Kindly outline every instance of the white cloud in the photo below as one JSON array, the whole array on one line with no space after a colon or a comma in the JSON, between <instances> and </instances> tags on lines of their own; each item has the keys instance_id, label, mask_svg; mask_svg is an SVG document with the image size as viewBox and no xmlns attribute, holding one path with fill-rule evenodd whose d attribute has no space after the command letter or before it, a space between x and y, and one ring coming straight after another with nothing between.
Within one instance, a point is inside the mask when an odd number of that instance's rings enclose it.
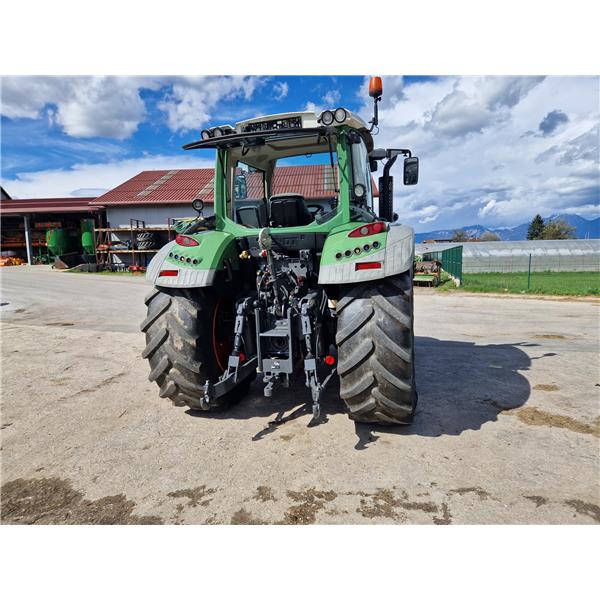
<instances>
[{"instance_id":1,"label":"white cloud","mask_svg":"<svg viewBox=\"0 0 600 600\"><path fill-rule=\"evenodd\" d=\"M513 225L528 221L537 211L544 216L558 212L568 212L597 217L600 212L599 141L599 81L597 77L542 78L484 77L448 77L408 84L398 78L384 77L383 82L384 96L380 106L380 133L375 138L376 147L407 147L421 158L420 182L415 188L401 186L401 160L396 164L395 207L401 221L413 224L418 231L474 224L482 220L484 225ZM523 135L528 131L536 131L543 118L557 109L569 116L551 136ZM372 105L364 83L364 104L361 114L367 121L372 117ZM386 91L392 89L396 102L386 101Z\"/></svg>"},{"instance_id":2,"label":"white cloud","mask_svg":"<svg viewBox=\"0 0 600 600\"><path fill-rule=\"evenodd\" d=\"M337 90L329 90L323 95L322 100L326 104L331 108L335 108L338 106L341 99L341 93Z\"/></svg>"},{"instance_id":3,"label":"white cloud","mask_svg":"<svg viewBox=\"0 0 600 600\"><path fill-rule=\"evenodd\" d=\"M141 172L145 170L164 170L188 168L214 168L214 160L201 158L188 154L189 155L165 156L157 155L111 162L90 164L86 163L77 164L69 169L56 169L41 171L20 173L14 179L3 179L2 186L14 198L75 197L89 194L94 195L113 188Z\"/></svg>"},{"instance_id":4,"label":"white cloud","mask_svg":"<svg viewBox=\"0 0 600 600\"><path fill-rule=\"evenodd\" d=\"M321 97L319 102L307 101L303 110L318 114L327 109L333 109L339 107L341 102L341 93L337 90L329 90Z\"/></svg>"},{"instance_id":5,"label":"white cloud","mask_svg":"<svg viewBox=\"0 0 600 600\"><path fill-rule=\"evenodd\" d=\"M303 110L309 112L315 112L313 113L318 114L320 113L324 110L323 106L315 104L314 102L310 101L308 101L305 105Z\"/></svg>"},{"instance_id":6,"label":"white cloud","mask_svg":"<svg viewBox=\"0 0 600 600\"><path fill-rule=\"evenodd\" d=\"M166 114L167 124L172 131L186 131L202 127L211 117L211 112L220 101L236 98L251 99L256 88L264 82L261 78L236 76L232 77L6 77L1 80L2 90L1 114L11 119L24 118L36 119L44 114L49 124L59 126L68 136L86 138L99 136L123 140L134 134L140 124L146 117L146 106L139 92L144 89L156 91L164 90L163 98L158 104L158 108Z\"/></svg>"},{"instance_id":7,"label":"white cloud","mask_svg":"<svg viewBox=\"0 0 600 600\"><path fill-rule=\"evenodd\" d=\"M280 101L287 97L289 90L289 86L287 82L277 82L273 85L274 99Z\"/></svg>"},{"instance_id":8,"label":"white cloud","mask_svg":"<svg viewBox=\"0 0 600 600\"><path fill-rule=\"evenodd\" d=\"M262 78L234 76L232 77L216 77L180 78L173 83L171 92L167 93L164 100L158 103L158 108L166 113L168 126L171 131L188 131L200 128L211 119L211 112L220 101L241 98L247 101L251 99L256 88L263 83Z\"/></svg>"},{"instance_id":9,"label":"white cloud","mask_svg":"<svg viewBox=\"0 0 600 600\"><path fill-rule=\"evenodd\" d=\"M489 124L491 119L491 113L481 104L461 90L456 90L450 94L446 95L434 108L428 123L435 133L455 137L475 132L481 132L483 128Z\"/></svg>"},{"instance_id":10,"label":"white cloud","mask_svg":"<svg viewBox=\"0 0 600 600\"><path fill-rule=\"evenodd\" d=\"M145 105L138 91L143 87L156 88L157 84L148 79L109 77L4 77L2 81L2 100L1 107L2 115L12 119L21 118L39 118L47 105L53 105L57 108L50 108L45 112L49 123L59 125L67 135L74 137L90 137L101 136L118 139L124 139L131 136L145 116Z\"/></svg>"}]
</instances>

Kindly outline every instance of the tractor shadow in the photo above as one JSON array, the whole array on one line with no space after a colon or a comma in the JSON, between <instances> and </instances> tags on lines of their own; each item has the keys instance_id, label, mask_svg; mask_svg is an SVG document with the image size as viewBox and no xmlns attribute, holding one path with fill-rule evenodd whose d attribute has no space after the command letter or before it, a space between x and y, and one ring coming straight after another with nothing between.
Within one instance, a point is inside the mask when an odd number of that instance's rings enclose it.
<instances>
[{"instance_id":1,"label":"tractor shadow","mask_svg":"<svg viewBox=\"0 0 600 600\"><path fill-rule=\"evenodd\" d=\"M206 412L187 409L187 414L194 417L212 419L250 419L255 417L268 418L263 428L252 437L253 441L258 441L273 433L286 424L302 417L307 417L310 422L308 427L315 427L326 424L332 414L346 413L345 405L339 394L339 381L336 377L328 384L321 397L321 415L317 422L312 423L312 403L310 391L304 384L304 376L300 373L291 383L289 388L276 386L271 397L266 399L263 395L264 384L260 375L254 381L247 395L236 400L226 409L212 412Z\"/></svg>"},{"instance_id":2,"label":"tractor shadow","mask_svg":"<svg viewBox=\"0 0 600 600\"><path fill-rule=\"evenodd\" d=\"M401 435L415 435L432 437L460 435L463 431L480 429L484 423L496 421L499 413L520 407L528 400L531 390L528 380L522 373L530 368L532 361L554 355L548 352L532 358L522 348L540 346L535 343L492 344L482 345L472 342L445 340L422 336L415 338L417 387L420 401L412 425L388 426L373 424L355 423L355 431L358 439L354 449L363 450L378 439L377 432ZM304 421L311 416L310 392L304 385L303 377L297 377L289 388L275 388L272 398L263 398L263 384L258 376L248 394L225 410L219 412L185 411L191 416L209 419L249 419L254 417L269 418L263 428L251 438L258 441L276 431L281 426L302 417ZM326 424L331 415L348 413L339 394L339 382L335 378L325 390L321 402L321 418L315 426Z\"/></svg>"},{"instance_id":3,"label":"tractor shadow","mask_svg":"<svg viewBox=\"0 0 600 600\"><path fill-rule=\"evenodd\" d=\"M402 426L383 426L372 424L355 423L355 429L358 440L355 448L361 450L378 439L377 432L434 437L445 435L460 435L463 431L480 429L483 424L497 419L499 413L520 407L528 400L531 390L528 380L521 372L529 369L533 360L553 355L548 353L532 358L521 348L540 345L533 343L493 344L481 345L470 342L445 340L428 337L415 337L417 387L419 400L413 424Z\"/></svg>"}]
</instances>

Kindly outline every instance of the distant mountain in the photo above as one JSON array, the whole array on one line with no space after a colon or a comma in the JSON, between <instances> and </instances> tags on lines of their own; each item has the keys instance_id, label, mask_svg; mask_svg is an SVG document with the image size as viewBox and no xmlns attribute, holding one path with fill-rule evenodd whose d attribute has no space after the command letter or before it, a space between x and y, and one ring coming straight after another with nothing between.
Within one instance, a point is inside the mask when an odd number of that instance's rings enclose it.
<instances>
[{"instance_id":1,"label":"distant mountain","mask_svg":"<svg viewBox=\"0 0 600 600\"><path fill-rule=\"evenodd\" d=\"M600 217L592 220L587 219L578 215L562 214L550 216L547 220L557 220L561 219L565 221L570 225L576 228L576 237L580 239L586 239L584 238L595 239L600 238Z\"/></svg>"},{"instance_id":2,"label":"distant mountain","mask_svg":"<svg viewBox=\"0 0 600 600\"><path fill-rule=\"evenodd\" d=\"M503 241L525 240L526 239L529 222L512 227L502 227L490 228L477 224L458 228L437 230L415 234L417 243L432 239L452 239L455 229L462 229L469 238L479 238L486 232L496 233ZM575 228L575 234L577 238L582 239L588 238L592 239L596 239L600 238L600 217L590 220L584 218L578 215L564 214L559 214L544 218L546 222L552 220L563 220Z\"/></svg>"}]
</instances>

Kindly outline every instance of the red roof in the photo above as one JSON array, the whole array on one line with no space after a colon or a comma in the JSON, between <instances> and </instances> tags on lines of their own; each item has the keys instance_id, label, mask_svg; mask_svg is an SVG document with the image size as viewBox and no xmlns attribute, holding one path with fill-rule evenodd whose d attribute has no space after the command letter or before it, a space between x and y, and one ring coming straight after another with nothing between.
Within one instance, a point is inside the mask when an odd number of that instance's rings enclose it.
<instances>
[{"instance_id":1,"label":"red roof","mask_svg":"<svg viewBox=\"0 0 600 600\"><path fill-rule=\"evenodd\" d=\"M110 191L92 201L91 206L99 206L160 204L189 204L196 198L201 198L206 204L214 203L214 169L182 169L167 171L144 171ZM280 167L275 169L273 194L288 192L300 193L307 199L327 198L335 195L334 186L331 175L331 167L327 165L306 165L293 167ZM248 196L251 197L251 188L255 188L251 176L248 181ZM373 184L374 194L378 197L378 191Z\"/></svg>"},{"instance_id":2,"label":"red roof","mask_svg":"<svg viewBox=\"0 0 600 600\"><path fill-rule=\"evenodd\" d=\"M46 214L99 211L100 207L90 206L90 201L94 200L94 197L82 197L72 198L54 198L32 199L2 199L0 202L0 213L3 215L20 215L37 213Z\"/></svg>"}]
</instances>

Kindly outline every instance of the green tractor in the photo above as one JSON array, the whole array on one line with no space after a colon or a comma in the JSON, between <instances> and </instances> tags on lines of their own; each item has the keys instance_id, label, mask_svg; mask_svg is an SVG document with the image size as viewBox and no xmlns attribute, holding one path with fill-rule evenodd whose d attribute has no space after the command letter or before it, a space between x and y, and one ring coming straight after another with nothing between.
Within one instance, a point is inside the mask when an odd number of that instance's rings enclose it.
<instances>
[{"instance_id":1,"label":"green tractor","mask_svg":"<svg viewBox=\"0 0 600 600\"><path fill-rule=\"evenodd\" d=\"M339 376L340 392L352 420L399 425L412 422L417 400L414 360L412 271L414 254L414 232L410 227L394 224L392 166L399 155L404 157L404 185L418 183L418 159L407 149L374 149L372 134L378 123L377 107L382 91L381 79L372 77L369 92L374 101L374 117L368 124L345 108L265 116L202 131L201 140L185 145L184 149L216 149L214 215L204 220L202 200L193 201L199 216L157 253L148 268L147 278L156 286L146 299L147 315L141 326L147 342L143 355L150 362L150 380L158 383L160 396L196 410L215 411L246 395L258 373L267 398L300 376L309 390L314 422L320 418L320 396L335 375ZM293 174L308 163L319 197L305 198L306 180ZM379 203L375 213L372 175L381 160L384 166L379 182Z\"/></svg>"}]
</instances>

